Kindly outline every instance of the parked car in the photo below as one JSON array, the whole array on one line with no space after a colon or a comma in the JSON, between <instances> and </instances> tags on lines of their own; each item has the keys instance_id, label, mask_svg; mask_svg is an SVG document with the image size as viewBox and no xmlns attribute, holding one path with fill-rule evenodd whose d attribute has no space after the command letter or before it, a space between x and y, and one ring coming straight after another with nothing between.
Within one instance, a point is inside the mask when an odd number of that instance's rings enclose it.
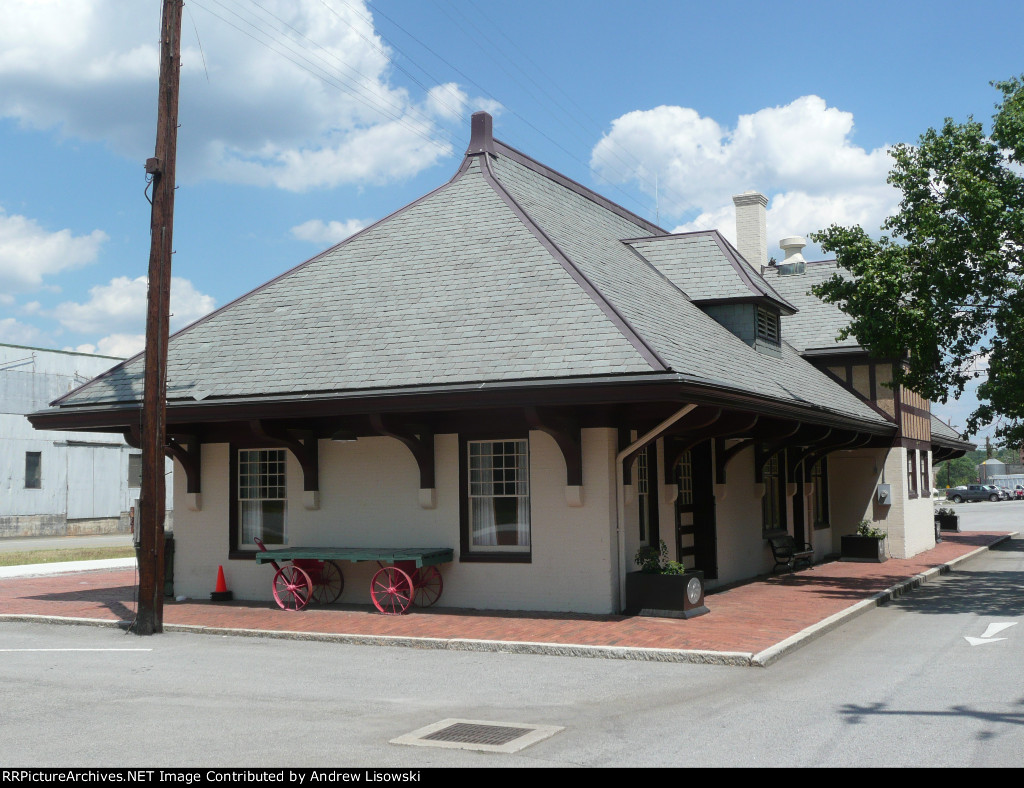
<instances>
[{"instance_id":1,"label":"parked car","mask_svg":"<svg viewBox=\"0 0 1024 788\"><path fill-rule=\"evenodd\" d=\"M1024 499L1024 485L1017 484L1014 489L1014 495L1015 499L1020 500Z\"/></svg>"},{"instance_id":2,"label":"parked car","mask_svg":"<svg viewBox=\"0 0 1024 788\"><path fill-rule=\"evenodd\" d=\"M997 488L992 485L971 484L969 485L951 488L947 491L946 498L955 503L959 503L973 501L1000 501L1002 498Z\"/></svg>"}]
</instances>

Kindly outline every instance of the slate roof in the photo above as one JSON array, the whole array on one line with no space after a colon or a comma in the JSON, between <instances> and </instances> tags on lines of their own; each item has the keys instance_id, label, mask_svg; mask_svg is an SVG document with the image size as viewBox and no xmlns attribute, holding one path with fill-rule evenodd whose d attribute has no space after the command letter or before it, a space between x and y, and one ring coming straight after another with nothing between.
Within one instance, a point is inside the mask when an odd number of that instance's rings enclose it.
<instances>
[{"instance_id":1,"label":"slate roof","mask_svg":"<svg viewBox=\"0 0 1024 788\"><path fill-rule=\"evenodd\" d=\"M187 401L397 390L407 393L429 386L477 387L487 383L670 375L682 382L888 426L886 420L783 344L781 358L759 353L702 312L679 281L672 281L637 250L705 244L706 235L684 242L502 143L480 131L474 115L474 137L461 167L452 180L415 202L175 334L168 347L168 405ZM143 360L139 355L57 401L59 407L96 407L141 400ZM635 239L660 235L649 244Z\"/></svg>"},{"instance_id":2,"label":"slate roof","mask_svg":"<svg viewBox=\"0 0 1024 788\"><path fill-rule=\"evenodd\" d=\"M628 244L652 263L696 302L722 302L732 300L754 300L770 302L779 308L783 314L791 314L797 310L767 282L717 230L626 240Z\"/></svg>"},{"instance_id":3,"label":"slate roof","mask_svg":"<svg viewBox=\"0 0 1024 788\"><path fill-rule=\"evenodd\" d=\"M933 442L937 440L945 442L950 442L958 444L962 444L966 443L958 432L945 422L940 419L933 413L931 416L931 434Z\"/></svg>"},{"instance_id":4,"label":"slate roof","mask_svg":"<svg viewBox=\"0 0 1024 788\"><path fill-rule=\"evenodd\" d=\"M849 317L833 304L826 303L810 292L811 287L824 281L837 273L845 275L844 269L839 269L834 260L806 264L806 273L780 276L776 267L762 267L764 278L780 293L800 311L782 318L782 332L786 340L802 353L813 350L857 350L861 347L855 337L849 337L841 341L837 340L838 333L849 323Z\"/></svg>"}]
</instances>

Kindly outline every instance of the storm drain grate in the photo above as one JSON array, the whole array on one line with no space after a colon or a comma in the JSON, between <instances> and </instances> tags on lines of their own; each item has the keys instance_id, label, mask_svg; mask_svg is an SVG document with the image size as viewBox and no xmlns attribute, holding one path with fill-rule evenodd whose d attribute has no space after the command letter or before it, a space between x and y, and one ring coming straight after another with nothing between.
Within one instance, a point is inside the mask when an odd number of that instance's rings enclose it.
<instances>
[{"instance_id":1,"label":"storm drain grate","mask_svg":"<svg viewBox=\"0 0 1024 788\"><path fill-rule=\"evenodd\" d=\"M421 737L425 740L434 741L459 742L469 744L505 745L529 732L521 728L498 725L459 723L453 724L434 733Z\"/></svg>"},{"instance_id":2,"label":"storm drain grate","mask_svg":"<svg viewBox=\"0 0 1024 788\"><path fill-rule=\"evenodd\" d=\"M501 723L473 720L446 719L392 740L392 743L413 745L467 749L492 752L515 752L544 739L563 729L558 726L531 725L518 723Z\"/></svg>"}]
</instances>

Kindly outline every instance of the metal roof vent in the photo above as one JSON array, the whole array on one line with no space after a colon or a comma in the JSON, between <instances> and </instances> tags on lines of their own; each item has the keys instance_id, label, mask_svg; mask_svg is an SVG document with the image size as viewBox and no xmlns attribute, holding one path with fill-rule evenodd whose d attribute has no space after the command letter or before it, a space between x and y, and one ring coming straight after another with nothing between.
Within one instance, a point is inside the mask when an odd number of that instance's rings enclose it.
<instances>
[{"instance_id":1,"label":"metal roof vent","mask_svg":"<svg viewBox=\"0 0 1024 788\"><path fill-rule=\"evenodd\" d=\"M802 274L806 271L806 262L800 251L807 245L805 239L798 236L790 236L780 240L779 245L786 255L784 260L778 266L778 272L779 276Z\"/></svg>"}]
</instances>

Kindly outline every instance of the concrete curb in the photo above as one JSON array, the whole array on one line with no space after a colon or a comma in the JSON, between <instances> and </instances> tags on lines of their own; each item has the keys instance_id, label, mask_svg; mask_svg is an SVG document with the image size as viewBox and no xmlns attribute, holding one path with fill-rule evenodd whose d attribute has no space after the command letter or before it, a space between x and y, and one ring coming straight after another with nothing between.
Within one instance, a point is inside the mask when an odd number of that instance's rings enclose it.
<instances>
[{"instance_id":1,"label":"concrete curb","mask_svg":"<svg viewBox=\"0 0 1024 788\"><path fill-rule=\"evenodd\" d=\"M823 620L758 653L667 649L485 640L406 637L213 627L201 625L165 624L163 631L226 636L271 638L370 646L387 646L434 650L466 651L629 660L637 661L751 667L766 667L850 620L919 586L936 576L950 572L954 566L1018 535L1012 531L991 543L902 581ZM126 629L132 622L97 619L21 614L0 614L0 621L101 626ZM114 559L133 563L135 559Z\"/></svg>"},{"instance_id":2,"label":"concrete curb","mask_svg":"<svg viewBox=\"0 0 1024 788\"><path fill-rule=\"evenodd\" d=\"M132 557L114 559L101 559L89 561L59 562L0 567L0 579L24 577L34 577L102 570L132 568L136 566L136 558Z\"/></svg>"},{"instance_id":3,"label":"concrete curb","mask_svg":"<svg viewBox=\"0 0 1024 788\"><path fill-rule=\"evenodd\" d=\"M1011 532L984 546L911 577L849 607L754 655L751 660L751 666L767 667L785 655L809 643L850 620L903 594L920 586L937 575L949 573L953 567L1018 535L1017 532Z\"/></svg>"}]
</instances>

